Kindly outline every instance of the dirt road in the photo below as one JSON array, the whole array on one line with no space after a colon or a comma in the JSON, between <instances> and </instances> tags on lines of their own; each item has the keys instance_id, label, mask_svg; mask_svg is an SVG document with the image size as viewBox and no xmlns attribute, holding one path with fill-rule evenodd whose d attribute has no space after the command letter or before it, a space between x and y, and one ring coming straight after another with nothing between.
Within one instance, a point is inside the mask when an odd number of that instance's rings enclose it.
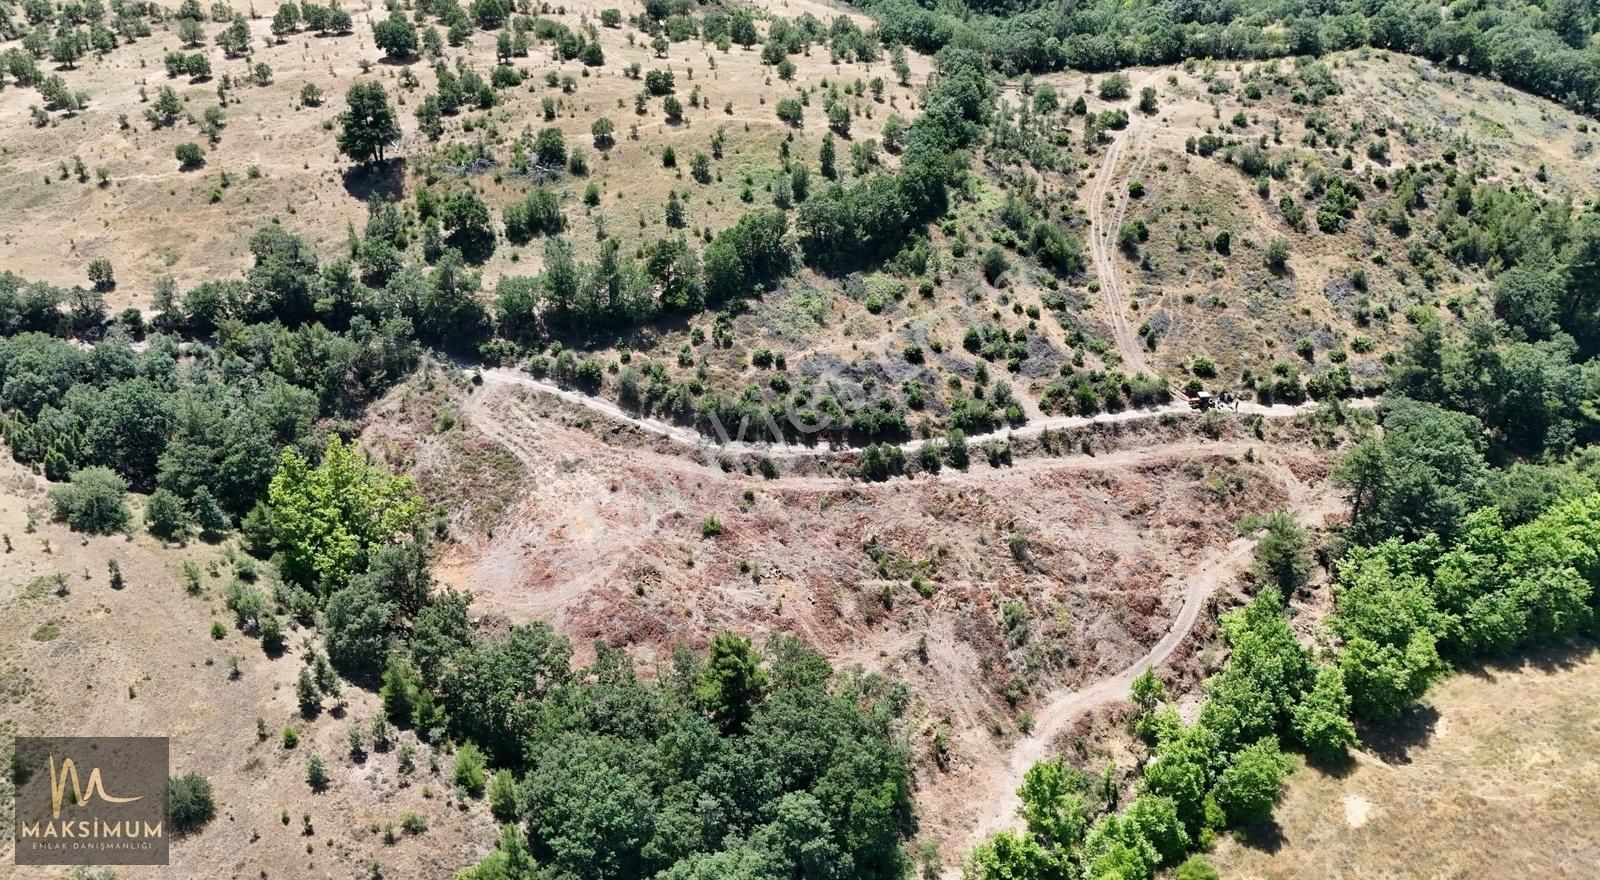
<instances>
[{"instance_id":1,"label":"dirt road","mask_svg":"<svg viewBox=\"0 0 1600 880\"><path fill-rule=\"evenodd\" d=\"M1020 800L1015 792L1029 766L1049 756L1052 743L1082 713L1104 703L1126 697L1133 680L1145 670L1165 663L1188 637L1215 592L1246 569L1251 560L1255 542L1242 536L1212 555L1169 589L1181 596L1181 606L1162 636L1141 658L1114 674L1078 689L1055 694L1035 711L1033 733L1016 744L995 771L984 776L972 802L986 805L971 828L965 849L1001 829L1016 825ZM718 445L692 429L628 413L612 402L559 386L513 369L493 369L482 372L483 386L462 413L492 439L509 449L531 467L542 461L522 434L539 426L511 400L490 390L522 388L558 399L692 449L735 451L791 458L857 452L852 446L828 449L736 442ZM1050 466L1110 469L1157 458L1184 457L1224 451L1236 455L1259 447L1258 443L1180 439L1082 460L1049 458ZM1131 422L1191 412L1185 404L1087 417L1069 416L1040 419L1024 427L971 437L973 443L1034 435L1046 430L1109 422ZM1286 465L1267 462L1284 481L1292 514L1312 524L1331 511L1332 498L1309 490ZM1317 404L1271 405L1241 403L1237 412L1281 419L1306 411ZM699 464L657 451L662 467L698 468ZM804 482L837 483L838 477L780 477ZM953 473L947 478L958 481L982 477ZM1367 408L1375 401L1358 399L1349 405ZM1018 463L1020 467L1032 466L1032 460ZM916 441L902 447L912 451Z\"/></svg>"},{"instance_id":2,"label":"dirt road","mask_svg":"<svg viewBox=\"0 0 1600 880\"><path fill-rule=\"evenodd\" d=\"M686 446L723 452L762 455L781 460L816 458L861 452L862 447L835 445L813 447L794 444L758 443L736 440L720 443L694 429L649 417L630 414L613 401L563 387L512 368L493 368L481 372L484 387L520 386L600 414L608 418ZM1162 406L1083 416L1058 416L1036 419L1021 427L1000 429L966 437L968 444L980 445L995 441L1034 437L1046 431L1075 428L1098 424L1127 423L1193 413L1186 403L1173 403ZM1319 403L1309 402L1296 405L1241 402L1234 412L1241 415L1258 415L1269 418L1287 418L1315 408ZM903 453L915 454L924 441L912 440L899 445ZM1369 400L1347 401L1348 406L1363 408L1373 405Z\"/></svg>"},{"instance_id":3,"label":"dirt road","mask_svg":"<svg viewBox=\"0 0 1600 880\"><path fill-rule=\"evenodd\" d=\"M1106 149L1087 198L1089 229L1088 240L1095 271L1114 342L1128 372L1150 373L1144 344L1126 315L1128 295L1121 278L1117 252L1118 234L1126 216L1129 196L1124 177L1117 174L1118 167L1137 139L1143 116L1135 111L1124 129L1114 134ZM1134 168L1140 164L1142 157L1135 156Z\"/></svg>"}]
</instances>

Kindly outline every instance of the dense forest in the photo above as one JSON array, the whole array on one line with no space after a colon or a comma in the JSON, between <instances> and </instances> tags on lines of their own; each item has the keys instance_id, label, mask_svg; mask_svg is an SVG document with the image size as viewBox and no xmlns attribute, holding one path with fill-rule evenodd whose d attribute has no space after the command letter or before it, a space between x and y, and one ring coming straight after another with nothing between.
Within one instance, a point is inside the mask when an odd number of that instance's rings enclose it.
<instances>
[{"instance_id":1,"label":"dense forest","mask_svg":"<svg viewBox=\"0 0 1600 880\"><path fill-rule=\"evenodd\" d=\"M1006 0L957 4L919 4L904 0L869 0L860 4L877 18L886 39L932 54L951 44L981 51L1003 75L1066 69L1105 71L1133 65L1169 64L1193 58L1246 59L1304 56L1368 46L1429 58L1460 70L1493 78L1591 115L1600 110L1600 54L1592 45L1597 24L1594 6L1586 0L1546 0L1542 3L1508 4L1465 1L1444 5L1404 0L1328 0L1324 2L1265 0L1144 2L1132 4L1105 0L1053 3Z\"/></svg>"}]
</instances>

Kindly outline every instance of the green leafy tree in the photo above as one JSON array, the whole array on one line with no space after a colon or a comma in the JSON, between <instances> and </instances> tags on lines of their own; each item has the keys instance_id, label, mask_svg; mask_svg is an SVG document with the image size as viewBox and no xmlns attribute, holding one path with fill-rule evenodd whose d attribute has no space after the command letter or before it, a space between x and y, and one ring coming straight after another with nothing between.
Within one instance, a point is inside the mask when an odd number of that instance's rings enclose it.
<instances>
[{"instance_id":1,"label":"green leafy tree","mask_svg":"<svg viewBox=\"0 0 1600 880\"><path fill-rule=\"evenodd\" d=\"M1247 824L1265 821L1270 817L1282 785L1291 765L1289 759L1280 752L1276 739L1268 737L1249 745L1235 755L1231 762L1218 778L1213 794L1231 824Z\"/></svg>"},{"instance_id":2,"label":"green leafy tree","mask_svg":"<svg viewBox=\"0 0 1600 880\"><path fill-rule=\"evenodd\" d=\"M1030 833L1054 847L1066 851L1074 851L1080 845L1089 825L1089 806L1083 794L1084 782L1082 775L1059 760L1039 761L1029 768L1017 793L1022 801L1021 814Z\"/></svg>"},{"instance_id":3,"label":"green leafy tree","mask_svg":"<svg viewBox=\"0 0 1600 880\"><path fill-rule=\"evenodd\" d=\"M1304 528L1287 512L1277 511L1268 515L1263 521L1255 549L1255 563L1258 576L1264 581L1278 588L1285 596L1289 596L1309 582L1312 565L1309 536Z\"/></svg>"},{"instance_id":4,"label":"green leafy tree","mask_svg":"<svg viewBox=\"0 0 1600 880\"><path fill-rule=\"evenodd\" d=\"M365 462L357 449L330 434L321 462L312 468L294 448L285 448L268 489L267 501L274 542L280 555L280 569L288 583L329 593L342 587L365 566L370 549L413 533L423 514L422 502L409 479L394 476Z\"/></svg>"},{"instance_id":5,"label":"green leafy tree","mask_svg":"<svg viewBox=\"0 0 1600 880\"><path fill-rule=\"evenodd\" d=\"M130 516L124 501L127 489L127 483L111 469L103 467L92 467L72 472L68 484L52 488L50 495L56 518L68 524L72 530L105 534L121 530L127 526Z\"/></svg>"},{"instance_id":6,"label":"green leafy tree","mask_svg":"<svg viewBox=\"0 0 1600 880\"><path fill-rule=\"evenodd\" d=\"M147 527L151 533L165 540L177 540L184 537L190 527L189 515L181 498L167 489L157 489L149 498L145 507L145 519Z\"/></svg>"},{"instance_id":7,"label":"green leafy tree","mask_svg":"<svg viewBox=\"0 0 1600 880\"><path fill-rule=\"evenodd\" d=\"M486 783L486 772L484 756L477 746L469 742L462 745L457 751L453 765L452 778L458 788L473 798L482 797Z\"/></svg>"},{"instance_id":8,"label":"green leafy tree","mask_svg":"<svg viewBox=\"0 0 1600 880\"><path fill-rule=\"evenodd\" d=\"M396 60L404 60L414 57L418 50L418 36L415 26L405 14L396 9L386 18L373 24L374 45L385 51L387 57Z\"/></svg>"},{"instance_id":9,"label":"green leafy tree","mask_svg":"<svg viewBox=\"0 0 1600 880\"><path fill-rule=\"evenodd\" d=\"M199 830L215 816L216 807L212 785L204 776L192 771L169 779L165 803L166 815L174 830L181 834Z\"/></svg>"},{"instance_id":10,"label":"green leafy tree","mask_svg":"<svg viewBox=\"0 0 1600 880\"><path fill-rule=\"evenodd\" d=\"M1384 435L1363 440L1337 464L1331 477L1335 485L1345 490L1351 506L1350 538L1360 544L1374 544L1394 535L1411 541L1433 532L1448 540L1466 515L1482 503L1488 475L1481 424L1471 416L1403 398L1386 401L1382 415Z\"/></svg>"},{"instance_id":11,"label":"green leafy tree","mask_svg":"<svg viewBox=\"0 0 1600 880\"><path fill-rule=\"evenodd\" d=\"M340 129L336 138L339 151L358 163L383 161L386 148L400 139L401 131L396 114L382 85L374 81L355 83L346 94L347 110L339 116Z\"/></svg>"},{"instance_id":12,"label":"green leafy tree","mask_svg":"<svg viewBox=\"0 0 1600 880\"><path fill-rule=\"evenodd\" d=\"M761 668L761 658L747 639L725 631L714 638L705 667L696 686L696 697L723 730L736 733L744 729L761 698L766 684L766 677Z\"/></svg>"},{"instance_id":13,"label":"green leafy tree","mask_svg":"<svg viewBox=\"0 0 1600 880\"><path fill-rule=\"evenodd\" d=\"M373 672L383 666L389 647L391 625L399 610L367 577L358 577L353 583L330 594L323 609L323 629L329 658L336 667L351 672Z\"/></svg>"},{"instance_id":14,"label":"green leafy tree","mask_svg":"<svg viewBox=\"0 0 1600 880\"><path fill-rule=\"evenodd\" d=\"M1343 756L1347 750L1358 742L1355 729L1349 718L1351 710L1351 699L1345 688L1342 668L1336 665L1319 668L1314 686L1293 709L1293 729L1296 737L1311 757L1323 760L1331 760Z\"/></svg>"}]
</instances>

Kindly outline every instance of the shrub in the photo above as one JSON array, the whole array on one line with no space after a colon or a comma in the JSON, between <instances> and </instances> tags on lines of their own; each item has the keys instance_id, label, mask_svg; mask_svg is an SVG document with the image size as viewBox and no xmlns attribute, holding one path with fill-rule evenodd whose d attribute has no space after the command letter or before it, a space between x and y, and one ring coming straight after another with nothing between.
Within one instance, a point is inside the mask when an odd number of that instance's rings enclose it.
<instances>
[{"instance_id":1,"label":"shrub","mask_svg":"<svg viewBox=\"0 0 1600 880\"><path fill-rule=\"evenodd\" d=\"M180 538L186 534L190 526L188 513L181 499L174 493L166 489L158 489L149 497L145 510L146 526L151 533L165 540L172 540Z\"/></svg>"},{"instance_id":2,"label":"shrub","mask_svg":"<svg viewBox=\"0 0 1600 880\"><path fill-rule=\"evenodd\" d=\"M185 142L175 147L175 155L181 170L189 170L200 167L205 164L204 152L200 146L192 142Z\"/></svg>"},{"instance_id":3,"label":"shrub","mask_svg":"<svg viewBox=\"0 0 1600 880\"><path fill-rule=\"evenodd\" d=\"M483 795L486 783L485 761L482 753L477 746L470 742L461 746L456 755L453 771L454 784L472 797L477 798Z\"/></svg>"},{"instance_id":4,"label":"shrub","mask_svg":"<svg viewBox=\"0 0 1600 880\"><path fill-rule=\"evenodd\" d=\"M1274 271L1280 271L1285 268L1290 251L1290 245L1286 239L1280 237L1271 239L1265 251L1265 261L1267 266Z\"/></svg>"},{"instance_id":5,"label":"shrub","mask_svg":"<svg viewBox=\"0 0 1600 880\"><path fill-rule=\"evenodd\" d=\"M215 806L213 790L209 780L194 771L180 776L170 778L166 796L166 815L174 830L181 833L199 829L215 816Z\"/></svg>"},{"instance_id":6,"label":"shrub","mask_svg":"<svg viewBox=\"0 0 1600 880\"><path fill-rule=\"evenodd\" d=\"M104 534L124 529L131 517L124 503L127 485L115 472L106 467L92 467L72 472L68 484L54 488L50 494L57 520L66 522L73 530Z\"/></svg>"},{"instance_id":7,"label":"shrub","mask_svg":"<svg viewBox=\"0 0 1600 880\"><path fill-rule=\"evenodd\" d=\"M1130 93L1130 86L1128 77L1121 73L1115 73L1101 79L1098 89L1099 95L1103 100L1119 100L1126 99Z\"/></svg>"},{"instance_id":8,"label":"shrub","mask_svg":"<svg viewBox=\"0 0 1600 880\"><path fill-rule=\"evenodd\" d=\"M780 100L776 106L776 114L779 119L789 125L799 128L803 123L804 111L803 106L797 98L789 97Z\"/></svg>"},{"instance_id":9,"label":"shrub","mask_svg":"<svg viewBox=\"0 0 1600 880\"><path fill-rule=\"evenodd\" d=\"M1004 273L1009 267L1008 261L1003 251L997 246L992 246L984 252L981 261L981 267L986 280L993 285Z\"/></svg>"},{"instance_id":10,"label":"shrub","mask_svg":"<svg viewBox=\"0 0 1600 880\"><path fill-rule=\"evenodd\" d=\"M95 289L101 291L111 290L116 286L113 264L107 258L96 258L90 262L87 271L87 276Z\"/></svg>"},{"instance_id":11,"label":"shrub","mask_svg":"<svg viewBox=\"0 0 1600 880\"><path fill-rule=\"evenodd\" d=\"M306 761L306 777L308 785L315 791L320 791L326 788L329 780L323 759L317 753L310 753Z\"/></svg>"}]
</instances>

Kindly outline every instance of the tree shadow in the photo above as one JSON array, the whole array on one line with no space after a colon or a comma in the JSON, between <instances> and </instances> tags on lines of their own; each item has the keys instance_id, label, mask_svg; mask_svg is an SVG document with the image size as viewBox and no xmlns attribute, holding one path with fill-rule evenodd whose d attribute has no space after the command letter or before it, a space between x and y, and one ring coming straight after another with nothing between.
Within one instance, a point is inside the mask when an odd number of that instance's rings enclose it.
<instances>
[{"instance_id":1,"label":"tree shadow","mask_svg":"<svg viewBox=\"0 0 1600 880\"><path fill-rule=\"evenodd\" d=\"M1243 826L1234 831L1235 838L1244 846L1269 854L1276 854L1287 842L1282 827L1274 818L1268 820Z\"/></svg>"},{"instance_id":2,"label":"tree shadow","mask_svg":"<svg viewBox=\"0 0 1600 880\"><path fill-rule=\"evenodd\" d=\"M1425 747L1434 734L1440 715L1437 709L1428 705L1419 705L1410 709L1394 720L1378 723L1358 723L1358 730L1362 744L1386 764L1410 764L1413 750Z\"/></svg>"},{"instance_id":3,"label":"tree shadow","mask_svg":"<svg viewBox=\"0 0 1600 880\"><path fill-rule=\"evenodd\" d=\"M1349 776L1359 765L1353 755L1348 752L1344 752L1334 757L1306 757L1307 766L1323 774L1336 779L1343 779Z\"/></svg>"},{"instance_id":4,"label":"tree shadow","mask_svg":"<svg viewBox=\"0 0 1600 880\"><path fill-rule=\"evenodd\" d=\"M405 181L406 161L402 156L377 162L353 165L345 170L342 175L344 188L353 197L364 202L378 196L393 201L401 201L405 195Z\"/></svg>"}]
</instances>

